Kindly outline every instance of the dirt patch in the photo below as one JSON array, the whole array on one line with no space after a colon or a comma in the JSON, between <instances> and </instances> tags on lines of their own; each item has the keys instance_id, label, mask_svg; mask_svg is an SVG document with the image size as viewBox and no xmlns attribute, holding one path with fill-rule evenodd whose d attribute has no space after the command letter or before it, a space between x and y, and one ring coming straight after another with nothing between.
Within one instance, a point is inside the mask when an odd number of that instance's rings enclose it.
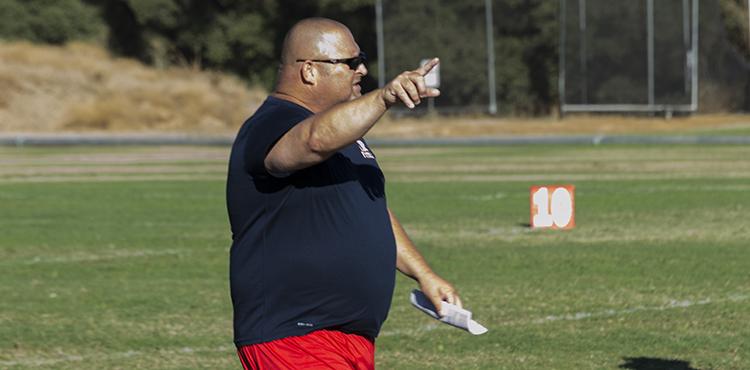
<instances>
[{"instance_id":1,"label":"dirt patch","mask_svg":"<svg viewBox=\"0 0 750 370\"><path fill-rule=\"evenodd\" d=\"M159 146L140 149L124 148L115 149L115 151L99 151L83 153L69 152L62 150L54 154L44 155L45 154L35 155L28 154L16 155L13 150L5 151L0 161L0 166L37 165L58 165L81 164L94 165L98 164L123 165L170 163L181 162L214 162L226 164L229 157L229 148Z\"/></svg>"},{"instance_id":2,"label":"dirt patch","mask_svg":"<svg viewBox=\"0 0 750 370\"><path fill-rule=\"evenodd\" d=\"M142 181L169 181L226 180L228 148L194 147L167 147L113 148L109 147L105 149L93 148L72 148L69 152L58 151L47 154L36 149L4 152L0 161L0 183L70 182Z\"/></svg>"},{"instance_id":3,"label":"dirt patch","mask_svg":"<svg viewBox=\"0 0 750 370\"><path fill-rule=\"evenodd\" d=\"M673 174L667 173L634 174L604 173L580 174L553 173L547 174L506 174L498 175L492 174L480 175L476 174L454 175L416 175L404 173L390 175L386 170L386 177L389 182L416 183L450 182L456 183L465 182L537 182L541 181L548 182L571 181L636 181L678 180L697 179L702 179L710 176L703 172L689 172ZM720 173L723 179L750 179L750 171L742 172Z\"/></svg>"},{"instance_id":4,"label":"dirt patch","mask_svg":"<svg viewBox=\"0 0 750 370\"><path fill-rule=\"evenodd\" d=\"M115 167L103 166L87 166L83 167L75 166L45 166L16 168L0 168L0 178L4 177L39 176L70 175L77 175L81 174L94 175L127 174L226 174L226 166L210 165L195 165L193 166L120 166Z\"/></svg>"},{"instance_id":5,"label":"dirt patch","mask_svg":"<svg viewBox=\"0 0 750 370\"><path fill-rule=\"evenodd\" d=\"M401 138L405 139L451 137L469 137L523 135L602 135L625 134L677 134L725 129L750 129L750 115L722 115L699 115L669 119L655 118L612 116L603 115L599 116L573 115L564 119L546 118L497 118L485 117L469 118L452 117L412 118L396 119L392 117L386 117L371 130L367 137L376 138Z\"/></svg>"},{"instance_id":6,"label":"dirt patch","mask_svg":"<svg viewBox=\"0 0 750 370\"><path fill-rule=\"evenodd\" d=\"M513 162L480 164L458 163L447 164L443 163L414 163L390 164L384 169L390 173L421 174L446 174L469 173L479 174L484 173L502 174L533 173L549 173L563 171L580 174L584 173L667 173L672 174L689 172L716 173L726 173L734 171L750 171L750 162L725 162L688 160L680 161L662 161L655 158L653 161L643 162L622 161L618 162L610 161L603 162L593 161L563 163L519 163Z\"/></svg>"},{"instance_id":7,"label":"dirt patch","mask_svg":"<svg viewBox=\"0 0 750 370\"><path fill-rule=\"evenodd\" d=\"M225 181L226 177L218 175L198 175L186 174L182 175L176 174L167 176L161 175L147 176L131 175L133 176L115 175L93 176L47 176L25 177L20 177L0 179L0 184L27 183L77 183L100 182L136 182L159 181Z\"/></svg>"}]
</instances>

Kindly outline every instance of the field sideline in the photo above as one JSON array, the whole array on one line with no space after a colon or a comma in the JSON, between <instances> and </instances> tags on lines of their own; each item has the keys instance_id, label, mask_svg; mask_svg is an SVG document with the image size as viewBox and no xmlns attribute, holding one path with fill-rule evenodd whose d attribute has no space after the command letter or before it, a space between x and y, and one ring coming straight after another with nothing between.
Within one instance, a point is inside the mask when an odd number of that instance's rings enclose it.
<instances>
[{"instance_id":1,"label":"field sideline","mask_svg":"<svg viewBox=\"0 0 750 370\"><path fill-rule=\"evenodd\" d=\"M438 324L409 305L408 293L416 285L399 276L391 313L378 341L377 364L382 369L750 369L750 251L750 221L750 146L588 145L547 146L543 145L488 147L401 147L373 148L387 176L389 203L435 269L458 286L465 304L491 332L478 337ZM227 282L227 263L230 238L224 200L227 147L116 147L0 148L0 369L238 369L231 341L231 311ZM577 228L566 232L529 230L529 185L568 183L576 185Z\"/></svg>"}]
</instances>

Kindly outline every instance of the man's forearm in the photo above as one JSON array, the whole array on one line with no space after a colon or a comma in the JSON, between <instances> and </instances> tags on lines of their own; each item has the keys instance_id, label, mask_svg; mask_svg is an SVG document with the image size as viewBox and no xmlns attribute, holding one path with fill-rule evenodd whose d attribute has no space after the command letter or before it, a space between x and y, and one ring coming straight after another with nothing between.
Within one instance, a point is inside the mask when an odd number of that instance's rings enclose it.
<instances>
[{"instance_id":1,"label":"man's forearm","mask_svg":"<svg viewBox=\"0 0 750 370\"><path fill-rule=\"evenodd\" d=\"M400 101L410 108L414 108L423 98L440 96L440 90L426 87L423 77L439 63L438 58L434 58L413 71L407 71L400 74L385 86L356 99L341 103L304 120L291 129L275 144L266 157L264 163L267 170L272 173L287 173L312 166L325 160L339 150L365 135L390 106Z\"/></svg>"},{"instance_id":2,"label":"man's forearm","mask_svg":"<svg viewBox=\"0 0 750 370\"><path fill-rule=\"evenodd\" d=\"M399 271L417 281L428 275L433 274L433 272L422 255L418 251L413 243L408 236L400 223L391 211L388 210L396 242L397 252L397 259L396 266Z\"/></svg>"},{"instance_id":3,"label":"man's forearm","mask_svg":"<svg viewBox=\"0 0 750 370\"><path fill-rule=\"evenodd\" d=\"M375 90L356 99L336 105L325 111L315 115L310 123L309 132L309 140L311 147L320 153L328 154L333 153L364 136L382 116L387 108L380 89Z\"/></svg>"}]
</instances>

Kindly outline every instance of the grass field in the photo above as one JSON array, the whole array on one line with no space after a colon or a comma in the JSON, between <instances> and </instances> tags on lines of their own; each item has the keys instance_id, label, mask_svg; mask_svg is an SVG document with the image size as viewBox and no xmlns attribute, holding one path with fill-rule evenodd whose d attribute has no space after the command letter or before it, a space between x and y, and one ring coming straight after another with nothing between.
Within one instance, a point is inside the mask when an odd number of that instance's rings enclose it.
<instances>
[{"instance_id":1,"label":"grass field","mask_svg":"<svg viewBox=\"0 0 750 370\"><path fill-rule=\"evenodd\" d=\"M377 365L382 369L750 369L750 148L740 146L509 146L499 147L374 148L387 177L389 203L435 269L459 288L465 304L491 332L478 337L437 323L409 306L408 293L416 285L399 276L391 313L377 342ZM227 266L230 237L224 202L224 179L228 148L140 147L77 147L69 148L0 148L0 369L237 369L239 364L233 352ZM528 229L530 184L569 183L576 185L576 229L569 231L536 231Z\"/></svg>"}]
</instances>

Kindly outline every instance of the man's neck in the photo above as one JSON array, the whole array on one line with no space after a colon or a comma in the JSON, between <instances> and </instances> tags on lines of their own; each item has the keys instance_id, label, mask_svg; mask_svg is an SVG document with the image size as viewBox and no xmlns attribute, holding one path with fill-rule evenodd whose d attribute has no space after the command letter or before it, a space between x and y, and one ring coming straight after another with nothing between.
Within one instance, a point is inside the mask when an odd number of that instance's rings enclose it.
<instances>
[{"instance_id":1,"label":"man's neck","mask_svg":"<svg viewBox=\"0 0 750 370\"><path fill-rule=\"evenodd\" d=\"M311 105L306 103L300 99L291 94L278 90L277 90L270 94L276 98L288 101L301 106L305 108L314 113L317 113L321 110Z\"/></svg>"}]
</instances>

